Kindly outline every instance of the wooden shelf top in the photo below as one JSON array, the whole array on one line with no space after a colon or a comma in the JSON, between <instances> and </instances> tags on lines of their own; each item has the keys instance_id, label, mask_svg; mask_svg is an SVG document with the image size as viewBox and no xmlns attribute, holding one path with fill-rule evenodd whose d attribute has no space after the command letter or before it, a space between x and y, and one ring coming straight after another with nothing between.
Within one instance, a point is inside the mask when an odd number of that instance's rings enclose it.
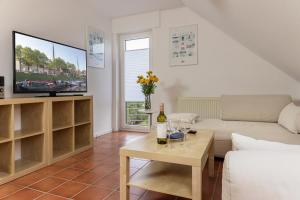
<instances>
[{"instance_id":1,"label":"wooden shelf top","mask_svg":"<svg viewBox=\"0 0 300 200\"><path fill-rule=\"evenodd\" d=\"M10 138L0 137L0 144L3 143L9 142L12 141Z\"/></svg>"},{"instance_id":2,"label":"wooden shelf top","mask_svg":"<svg viewBox=\"0 0 300 200\"><path fill-rule=\"evenodd\" d=\"M187 198L192 198L192 168L189 166L173 164L161 162L153 161L145 167L140 170L135 174L131 178L128 184L129 186L133 186L148 190L182 197Z\"/></svg>"},{"instance_id":3,"label":"wooden shelf top","mask_svg":"<svg viewBox=\"0 0 300 200\"><path fill-rule=\"evenodd\" d=\"M88 95L86 96L69 96L53 97L48 97L45 99L52 101L52 102L65 101L69 101L76 100L74 101L81 100L88 100L94 97L92 96L88 96Z\"/></svg>"},{"instance_id":4,"label":"wooden shelf top","mask_svg":"<svg viewBox=\"0 0 300 200\"><path fill-rule=\"evenodd\" d=\"M75 126L79 126L89 124L91 124L91 121L84 121L82 122L75 122Z\"/></svg>"},{"instance_id":5,"label":"wooden shelf top","mask_svg":"<svg viewBox=\"0 0 300 200\"><path fill-rule=\"evenodd\" d=\"M45 132L41 131L37 131L23 130L18 130L16 131L15 132L15 139L17 140L25 138L34 136L43 134Z\"/></svg>"},{"instance_id":6,"label":"wooden shelf top","mask_svg":"<svg viewBox=\"0 0 300 200\"><path fill-rule=\"evenodd\" d=\"M0 105L18 104L36 103L44 103L48 101L54 101L52 102L58 101L62 101L71 100L69 101L76 100L86 100L91 99L94 97L90 95L85 95L87 96L70 96L52 97L26 97L14 98L10 98L0 99Z\"/></svg>"},{"instance_id":7,"label":"wooden shelf top","mask_svg":"<svg viewBox=\"0 0 300 200\"><path fill-rule=\"evenodd\" d=\"M53 130L53 132L62 130L71 128L74 126L72 125L65 125L67 126L53 127L52 132Z\"/></svg>"},{"instance_id":8,"label":"wooden shelf top","mask_svg":"<svg viewBox=\"0 0 300 200\"><path fill-rule=\"evenodd\" d=\"M46 99L42 98L7 98L3 99L0 99L0 105L4 105L17 104L23 104L40 103L46 103Z\"/></svg>"}]
</instances>

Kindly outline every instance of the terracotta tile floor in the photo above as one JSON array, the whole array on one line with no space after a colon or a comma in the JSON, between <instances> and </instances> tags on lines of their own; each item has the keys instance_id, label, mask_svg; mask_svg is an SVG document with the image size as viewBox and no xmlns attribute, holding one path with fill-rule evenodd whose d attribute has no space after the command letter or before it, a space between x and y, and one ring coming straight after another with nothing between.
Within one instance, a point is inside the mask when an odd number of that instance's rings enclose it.
<instances>
[{"instance_id":1,"label":"terracotta tile floor","mask_svg":"<svg viewBox=\"0 0 300 200\"><path fill-rule=\"evenodd\" d=\"M63 160L6 184L0 186L0 199L19 200L30 200L34 199L41 200L62 200L66 199L85 200L119 200L119 163L118 148L142 135L142 133L126 132L118 132L105 135L95 139L94 148L67 159ZM216 178L209 178L207 167L203 171L203 200L221 200L221 185L222 167L223 161L216 158L215 167ZM183 200L183 198L176 197L148 191L137 188L130 188L130 196L131 200ZM135 173L140 169L147 164L148 160L136 159L131 159L131 174Z\"/></svg>"}]
</instances>

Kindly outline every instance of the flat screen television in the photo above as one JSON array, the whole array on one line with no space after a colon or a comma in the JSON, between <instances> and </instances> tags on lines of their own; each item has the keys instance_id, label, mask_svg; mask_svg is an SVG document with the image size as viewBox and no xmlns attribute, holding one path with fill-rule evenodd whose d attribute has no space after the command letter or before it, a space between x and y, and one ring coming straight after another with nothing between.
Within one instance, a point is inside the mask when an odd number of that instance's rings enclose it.
<instances>
[{"instance_id":1,"label":"flat screen television","mask_svg":"<svg viewBox=\"0 0 300 200\"><path fill-rule=\"evenodd\" d=\"M87 92L87 55L86 50L67 45L15 31L13 31L13 45L14 81L14 93L48 93L52 96L54 96L58 93L74 93L81 92L79 93Z\"/></svg>"}]
</instances>

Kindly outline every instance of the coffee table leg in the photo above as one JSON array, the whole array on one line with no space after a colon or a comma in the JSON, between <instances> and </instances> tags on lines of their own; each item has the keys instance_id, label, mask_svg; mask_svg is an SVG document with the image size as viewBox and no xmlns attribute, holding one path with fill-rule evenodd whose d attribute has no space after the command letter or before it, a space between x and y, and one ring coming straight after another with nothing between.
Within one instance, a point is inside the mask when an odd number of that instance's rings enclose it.
<instances>
[{"instance_id":1,"label":"coffee table leg","mask_svg":"<svg viewBox=\"0 0 300 200\"><path fill-rule=\"evenodd\" d=\"M129 157L125 156L120 156L120 200L129 200L129 186L127 185L129 181L129 168L130 168L129 164L130 162Z\"/></svg>"},{"instance_id":2,"label":"coffee table leg","mask_svg":"<svg viewBox=\"0 0 300 200\"><path fill-rule=\"evenodd\" d=\"M214 177L214 141L213 141L209 151L208 165L209 169L209 175L210 177Z\"/></svg>"},{"instance_id":3,"label":"coffee table leg","mask_svg":"<svg viewBox=\"0 0 300 200\"><path fill-rule=\"evenodd\" d=\"M201 200L202 196L202 172L201 167L192 167L192 200Z\"/></svg>"}]
</instances>

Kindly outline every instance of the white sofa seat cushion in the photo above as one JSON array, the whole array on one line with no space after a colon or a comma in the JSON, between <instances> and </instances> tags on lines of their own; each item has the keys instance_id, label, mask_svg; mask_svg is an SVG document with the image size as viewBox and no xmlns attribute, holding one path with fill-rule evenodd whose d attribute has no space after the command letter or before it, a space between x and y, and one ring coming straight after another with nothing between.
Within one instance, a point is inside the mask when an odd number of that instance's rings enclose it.
<instances>
[{"instance_id":1,"label":"white sofa seat cushion","mask_svg":"<svg viewBox=\"0 0 300 200\"><path fill-rule=\"evenodd\" d=\"M234 151L227 154L226 155L223 168L222 191L222 200L296 200L300 199L300 192L299 188L300 182L300 151L283 151L279 152L263 151Z\"/></svg>"},{"instance_id":2,"label":"white sofa seat cushion","mask_svg":"<svg viewBox=\"0 0 300 200\"><path fill-rule=\"evenodd\" d=\"M217 119L207 119L197 123L192 126L193 129L209 129L214 131L215 135L215 154L220 157L224 157L227 151L231 150L232 146L231 145L231 134L236 132L237 133L257 139L283 143L290 144L300 144L300 134L293 134L289 131L280 125L276 123L253 122L235 121L225 121Z\"/></svg>"},{"instance_id":3,"label":"white sofa seat cushion","mask_svg":"<svg viewBox=\"0 0 300 200\"><path fill-rule=\"evenodd\" d=\"M285 144L277 142L272 142L264 140L257 140L253 138L245 136L235 133L233 133L232 136L232 150L268 150L272 151L289 150L299 150L300 153L300 145L293 145Z\"/></svg>"},{"instance_id":4,"label":"white sofa seat cushion","mask_svg":"<svg viewBox=\"0 0 300 200\"><path fill-rule=\"evenodd\" d=\"M282 109L281 114L280 112L278 123L284 127L286 128L293 133L298 133L297 126L297 117L299 113L300 115L300 107L296 106L294 103L290 103Z\"/></svg>"},{"instance_id":5,"label":"white sofa seat cushion","mask_svg":"<svg viewBox=\"0 0 300 200\"><path fill-rule=\"evenodd\" d=\"M231 140L232 133L240 133L243 135L251 137L256 139L267 140L276 142L280 142L290 144L300 144L300 135L291 134L291 132L276 123L253 122L235 121L225 121L217 119L208 119L197 123L192 126L192 128L197 129L211 129L215 131L215 138L218 140Z\"/></svg>"}]
</instances>

